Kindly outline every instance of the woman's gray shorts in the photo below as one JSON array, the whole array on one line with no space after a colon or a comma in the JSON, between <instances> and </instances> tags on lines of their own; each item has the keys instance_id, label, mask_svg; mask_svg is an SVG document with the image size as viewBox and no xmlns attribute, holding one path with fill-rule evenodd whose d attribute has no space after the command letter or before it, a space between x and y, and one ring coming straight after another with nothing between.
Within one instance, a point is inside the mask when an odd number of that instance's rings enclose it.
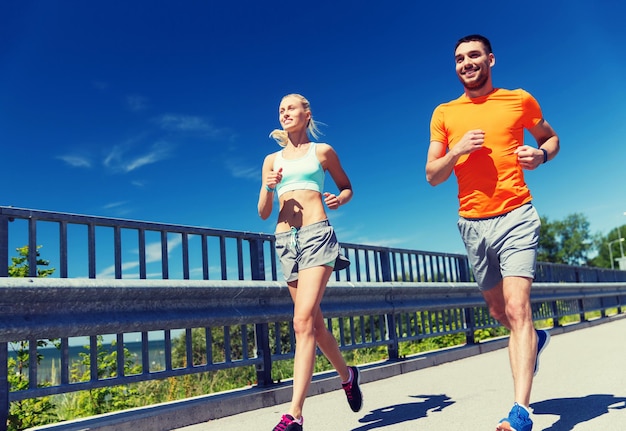
<instances>
[{"instance_id":1,"label":"woman's gray shorts","mask_svg":"<svg viewBox=\"0 0 626 431\"><path fill-rule=\"evenodd\" d=\"M511 276L534 278L535 273L536 255L541 224L539 216L532 204L528 203L508 213L495 217L483 219L470 219L460 218L457 224L467 251L469 261L480 290L488 290L496 286L504 277Z\"/></svg>"},{"instance_id":2,"label":"woman's gray shorts","mask_svg":"<svg viewBox=\"0 0 626 431\"><path fill-rule=\"evenodd\" d=\"M298 228L292 227L291 231L275 234L275 248L280 261L284 277L287 282L298 280L298 271L317 266L331 266L336 271L347 268L351 262L341 254L338 242L333 228L327 220L315 223Z\"/></svg>"}]
</instances>

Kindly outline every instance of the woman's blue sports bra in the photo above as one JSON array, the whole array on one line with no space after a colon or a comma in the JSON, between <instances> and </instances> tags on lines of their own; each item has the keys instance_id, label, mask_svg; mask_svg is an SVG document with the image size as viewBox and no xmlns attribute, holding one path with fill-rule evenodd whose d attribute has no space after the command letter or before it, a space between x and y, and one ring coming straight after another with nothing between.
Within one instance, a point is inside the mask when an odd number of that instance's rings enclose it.
<instances>
[{"instance_id":1,"label":"woman's blue sports bra","mask_svg":"<svg viewBox=\"0 0 626 431\"><path fill-rule=\"evenodd\" d=\"M286 192L296 190L312 190L321 193L323 192L325 173L316 155L316 144L311 141L308 151L304 156L297 159L285 159L282 155L282 150L278 152L274 160L273 170L277 171L282 167L282 179L276 186L276 192L279 197Z\"/></svg>"}]
</instances>

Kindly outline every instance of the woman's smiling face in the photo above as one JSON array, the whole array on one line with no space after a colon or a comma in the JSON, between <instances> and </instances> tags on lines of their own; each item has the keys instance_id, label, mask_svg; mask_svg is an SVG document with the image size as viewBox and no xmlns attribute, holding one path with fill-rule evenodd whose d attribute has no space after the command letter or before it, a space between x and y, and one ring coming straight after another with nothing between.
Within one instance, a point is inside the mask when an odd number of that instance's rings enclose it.
<instances>
[{"instance_id":1,"label":"woman's smiling face","mask_svg":"<svg viewBox=\"0 0 626 431\"><path fill-rule=\"evenodd\" d=\"M279 121L284 130L288 131L292 131L307 127L311 115L310 111L306 111L302 102L297 96L287 96L282 99L279 109Z\"/></svg>"}]
</instances>

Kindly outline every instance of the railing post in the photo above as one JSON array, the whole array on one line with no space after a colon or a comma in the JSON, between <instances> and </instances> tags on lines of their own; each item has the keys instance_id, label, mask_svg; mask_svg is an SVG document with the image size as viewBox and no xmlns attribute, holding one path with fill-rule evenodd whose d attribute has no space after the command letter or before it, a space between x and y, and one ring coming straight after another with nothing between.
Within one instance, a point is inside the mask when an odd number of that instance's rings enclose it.
<instances>
[{"instance_id":1,"label":"railing post","mask_svg":"<svg viewBox=\"0 0 626 431\"><path fill-rule=\"evenodd\" d=\"M2 215L0 218L0 277L8 277L8 262L9 258L8 245L8 217Z\"/></svg>"},{"instance_id":2,"label":"railing post","mask_svg":"<svg viewBox=\"0 0 626 431\"><path fill-rule=\"evenodd\" d=\"M259 238L252 238L249 240L250 256L250 264L251 276L252 280L265 280L265 267L263 245L264 241Z\"/></svg>"},{"instance_id":3,"label":"railing post","mask_svg":"<svg viewBox=\"0 0 626 431\"><path fill-rule=\"evenodd\" d=\"M476 344L475 335L475 328L476 324L474 312L474 307L469 307L464 309L464 313L466 328L466 345L472 345Z\"/></svg>"},{"instance_id":4,"label":"railing post","mask_svg":"<svg viewBox=\"0 0 626 431\"><path fill-rule=\"evenodd\" d=\"M390 313L385 315L387 334L389 338L388 350L389 360L395 360L399 358L399 347L395 317L394 313ZM390 251L381 251L379 254L381 269L382 282L391 282L392 280L391 262ZM393 294L392 294L386 298L391 303L393 304Z\"/></svg>"},{"instance_id":5,"label":"railing post","mask_svg":"<svg viewBox=\"0 0 626 431\"><path fill-rule=\"evenodd\" d=\"M28 221L28 228L29 232L28 237L28 251L29 277L37 277L38 273L37 262L38 262L37 255L37 220L32 216Z\"/></svg>"},{"instance_id":6,"label":"railing post","mask_svg":"<svg viewBox=\"0 0 626 431\"><path fill-rule=\"evenodd\" d=\"M10 407L9 396L10 388L8 378L8 343L2 342L0 345L0 431L6 431Z\"/></svg>"},{"instance_id":7,"label":"railing post","mask_svg":"<svg viewBox=\"0 0 626 431\"><path fill-rule=\"evenodd\" d=\"M469 262L467 256L466 256L459 257L460 280L458 281L465 282L470 282L470 275Z\"/></svg>"},{"instance_id":8,"label":"railing post","mask_svg":"<svg viewBox=\"0 0 626 431\"><path fill-rule=\"evenodd\" d=\"M272 368L272 362L269 338L269 327L267 323L255 324L255 340L257 351L257 355L262 358L262 363L256 365L257 384L262 387L271 385L273 381L271 374Z\"/></svg>"},{"instance_id":9,"label":"railing post","mask_svg":"<svg viewBox=\"0 0 626 431\"><path fill-rule=\"evenodd\" d=\"M580 309L579 316L580 322L582 322L586 321L585 314L585 308L584 299L580 299L578 300L579 306L579 311Z\"/></svg>"},{"instance_id":10,"label":"railing post","mask_svg":"<svg viewBox=\"0 0 626 431\"><path fill-rule=\"evenodd\" d=\"M465 320L466 328L465 335L466 333L466 342L468 345L472 345L476 344L475 335L475 331L476 321L475 317L474 308L473 307L469 308L465 308L463 311ZM470 278L471 273L467 256L462 256L457 259L459 259L460 279L459 281L464 282L471 282Z\"/></svg>"},{"instance_id":11,"label":"railing post","mask_svg":"<svg viewBox=\"0 0 626 431\"><path fill-rule=\"evenodd\" d=\"M559 312L558 305L557 301L553 301L551 302L553 326L554 328L562 326L561 325L559 321Z\"/></svg>"},{"instance_id":12,"label":"railing post","mask_svg":"<svg viewBox=\"0 0 626 431\"><path fill-rule=\"evenodd\" d=\"M272 361L269 340L269 327L267 323L255 324L255 343L258 357L262 358L262 363L256 365L257 384L260 386L268 386L272 384L273 380L271 376L272 366ZM264 244L263 240L259 238L252 238L249 240L250 256L250 264L251 276L253 280L265 280L265 267L263 246ZM263 304L258 305L263 306Z\"/></svg>"}]
</instances>

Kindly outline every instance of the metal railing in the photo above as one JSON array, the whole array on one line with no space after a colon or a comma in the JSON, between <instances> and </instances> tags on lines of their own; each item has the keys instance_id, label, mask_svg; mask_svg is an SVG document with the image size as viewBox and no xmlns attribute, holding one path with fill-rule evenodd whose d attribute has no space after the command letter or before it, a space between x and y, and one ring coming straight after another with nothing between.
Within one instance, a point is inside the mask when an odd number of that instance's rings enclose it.
<instances>
[{"instance_id":1,"label":"metal railing","mask_svg":"<svg viewBox=\"0 0 626 431\"><path fill-rule=\"evenodd\" d=\"M255 366L258 385L272 385L272 363L293 357L295 340L290 322L293 307L284 283L277 280L276 258L273 247L273 235L249 233L0 207L0 278L0 351L0 425L6 423L10 402L37 397L244 366ZM341 349L346 350L386 346L390 362L398 359L401 344L447 334L464 333L468 344L474 343L474 331L499 325L489 315L471 278L466 256L341 243L352 264L348 269L337 273L334 281L330 283L322 305L329 329L336 332ZM622 313L626 297L626 272L540 263L533 291L534 319L552 319L557 326L560 317L575 315L584 321L590 311ZM15 342L24 342L31 359L39 356L38 340L58 339L59 363L57 381L42 386L37 360L28 360L28 389L12 391L8 382L10 347ZM37 253L28 253L29 278L6 278L10 267L9 249L26 244L32 250L43 244L42 257L59 271L48 278L37 278ZM111 336L118 354L116 370L105 377L98 374L99 341L102 334ZM90 359L89 380L78 382L70 376L76 360L71 353L75 337L87 337L85 353ZM125 361L127 334L140 334L140 351L137 357L140 371L127 375ZM162 368L154 368L149 345L156 336L165 354ZM184 339L186 350L183 364L174 364L171 350L177 336ZM194 328L205 333L202 359L199 363L192 350ZM224 341L217 348L215 337Z\"/></svg>"}]
</instances>

